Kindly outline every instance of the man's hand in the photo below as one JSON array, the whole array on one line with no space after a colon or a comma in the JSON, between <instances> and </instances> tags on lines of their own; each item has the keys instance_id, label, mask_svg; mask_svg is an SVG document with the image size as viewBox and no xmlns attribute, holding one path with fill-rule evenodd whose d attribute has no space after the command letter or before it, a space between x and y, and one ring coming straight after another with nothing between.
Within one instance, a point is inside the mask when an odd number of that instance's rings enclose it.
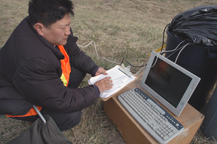
<instances>
[{"instance_id":1,"label":"man's hand","mask_svg":"<svg viewBox=\"0 0 217 144\"><path fill-rule=\"evenodd\" d=\"M107 77L103 78L103 79L96 82L95 84L99 89L100 93L104 91L112 88L113 84L111 78L112 77Z\"/></svg>"},{"instance_id":2,"label":"man's hand","mask_svg":"<svg viewBox=\"0 0 217 144\"><path fill-rule=\"evenodd\" d=\"M95 74L95 76L97 76L101 74L103 74L107 75L106 70L101 67L100 67Z\"/></svg>"}]
</instances>

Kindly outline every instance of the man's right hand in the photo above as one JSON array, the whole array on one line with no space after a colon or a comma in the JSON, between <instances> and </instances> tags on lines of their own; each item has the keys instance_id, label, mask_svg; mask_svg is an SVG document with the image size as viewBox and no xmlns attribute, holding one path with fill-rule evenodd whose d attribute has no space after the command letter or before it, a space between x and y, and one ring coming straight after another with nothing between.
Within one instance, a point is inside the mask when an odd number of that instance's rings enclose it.
<instances>
[{"instance_id":1,"label":"man's right hand","mask_svg":"<svg viewBox=\"0 0 217 144\"><path fill-rule=\"evenodd\" d=\"M100 93L104 92L103 91L111 89L113 85L111 78L112 77L107 77L103 78L103 79L96 82L95 84L99 89Z\"/></svg>"}]
</instances>

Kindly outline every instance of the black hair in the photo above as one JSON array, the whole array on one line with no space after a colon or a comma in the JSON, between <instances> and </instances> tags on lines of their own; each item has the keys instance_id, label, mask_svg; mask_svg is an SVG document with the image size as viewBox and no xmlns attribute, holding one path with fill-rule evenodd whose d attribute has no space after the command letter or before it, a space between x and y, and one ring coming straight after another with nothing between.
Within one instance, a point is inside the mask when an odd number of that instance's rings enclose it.
<instances>
[{"instance_id":1,"label":"black hair","mask_svg":"<svg viewBox=\"0 0 217 144\"><path fill-rule=\"evenodd\" d=\"M74 15L73 8L73 4L71 0L30 0L29 5L28 14L29 12L29 23L33 25L39 22L43 24L45 27L49 27L50 25L54 23L58 20L62 19L67 13L71 14L72 16Z\"/></svg>"}]
</instances>

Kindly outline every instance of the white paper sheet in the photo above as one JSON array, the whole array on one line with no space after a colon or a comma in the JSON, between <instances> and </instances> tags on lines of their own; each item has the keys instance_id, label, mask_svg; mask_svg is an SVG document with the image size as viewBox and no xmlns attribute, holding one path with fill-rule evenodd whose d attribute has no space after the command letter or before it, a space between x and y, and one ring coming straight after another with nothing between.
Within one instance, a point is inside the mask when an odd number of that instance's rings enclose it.
<instances>
[{"instance_id":1,"label":"white paper sheet","mask_svg":"<svg viewBox=\"0 0 217 144\"><path fill-rule=\"evenodd\" d=\"M135 79L135 76L131 75L133 76L130 77L126 75L117 68L121 67L117 65L111 69L107 71L108 75L101 74L101 75L90 78L89 82L88 80L89 85L93 84L98 81L106 77L110 76L113 82L113 86L112 89L104 91L105 92L100 93L100 97L102 98L106 98L110 96L118 91L131 82Z\"/></svg>"}]
</instances>

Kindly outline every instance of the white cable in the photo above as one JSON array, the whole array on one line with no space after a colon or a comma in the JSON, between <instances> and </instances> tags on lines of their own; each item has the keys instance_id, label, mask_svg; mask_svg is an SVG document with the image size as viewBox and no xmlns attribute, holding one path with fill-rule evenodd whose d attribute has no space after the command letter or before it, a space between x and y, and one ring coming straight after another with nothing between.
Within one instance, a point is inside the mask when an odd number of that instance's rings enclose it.
<instances>
[{"instance_id":1,"label":"white cable","mask_svg":"<svg viewBox=\"0 0 217 144\"><path fill-rule=\"evenodd\" d=\"M97 51L95 42L92 40L90 43L85 46L83 46L76 44L80 47L84 48L88 47L92 42L94 45L95 51L98 57L101 58L102 58L108 61L116 64L121 64L114 61L109 60L104 57L101 57L99 56Z\"/></svg>"},{"instance_id":2,"label":"white cable","mask_svg":"<svg viewBox=\"0 0 217 144\"><path fill-rule=\"evenodd\" d=\"M146 65L142 67L135 75L139 74L142 70L143 69L147 66Z\"/></svg>"},{"instance_id":3,"label":"white cable","mask_svg":"<svg viewBox=\"0 0 217 144\"><path fill-rule=\"evenodd\" d=\"M76 44L80 47L85 48L89 46L93 41L93 39L90 43L85 46L83 46Z\"/></svg>"},{"instance_id":4,"label":"white cable","mask_svg":"<svg viewBox=\"0 0 217 144\"><path fill-rule=\"evenodd\" d=\"M175 49L161 52L160 54L165 53L176 51L183 42L186 42L184 41L181 42L177 45ZM170 54L167 58L171 56L171 55L174 53Z\"/></svg>"},{"instance_id":5,"label":"white cable","mask_svg":"<svg viewBox=\"0 0 217 144\"><path fill-rule=\"evenodd\" d=\"M154 63L151 67L151 68L154 67L158 59L159 56L159 52L157 56L157 57ZM142 69L146 68L147 65L146 65L142 67L135 75L139 74L142 70Z\"/></svg>"},{"instance_id":6,"label":"white cable","mask_svg":"<svg viewBox=\"0 0 217 144\"><path fill-rule=\"evenodd\" d=\"M187 44L183 46L183 47L179 52L176 58L175 63L177 62L178 58L181 53L190 43L187 43Z\"/></svg>"},{"instance_id":7,"label":"white cable","mask_svg":"<svg viewBox=\"0 0 217 144\"><path fill-rule=\"evenodd\" d=\"M166 57L168 58L174 54L176 52L183 48L185 45L181 47L179 47L180 43L174 50L171 50L175 52L173 52L168 56ZM181 43L184 42L183 40Z\"/></svg>"},{"instance_id":8,"label":"white cable","mask_svg":"<svg viewBox=\"0 0 217 144\"><path fill-rule=\"evenodd\" d=\"M151 67L151 68L155 66L159 57L159 52L154 63Z\"/></svg>"}]
</instances>

